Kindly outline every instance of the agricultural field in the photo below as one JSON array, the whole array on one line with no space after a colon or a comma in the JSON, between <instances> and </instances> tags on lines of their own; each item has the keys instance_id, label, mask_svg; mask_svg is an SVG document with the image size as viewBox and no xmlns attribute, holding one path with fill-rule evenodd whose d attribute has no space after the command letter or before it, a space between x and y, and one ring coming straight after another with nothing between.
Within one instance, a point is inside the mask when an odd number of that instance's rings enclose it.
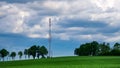
<instances>
[{"instance_id":1,"label":"agricultural field","mask_svg":"<svg viewBox=\"0 0 120 68\"><path fill-rule=\"evenodd\" d=\"M120 56L83 56L79 57L73 56L75 57L59 57L48 59L41 59L37 60L39 59L33 60L26 60L14 61L0 62L0 68L120 68Z\"/></svg>"}]
</instances>

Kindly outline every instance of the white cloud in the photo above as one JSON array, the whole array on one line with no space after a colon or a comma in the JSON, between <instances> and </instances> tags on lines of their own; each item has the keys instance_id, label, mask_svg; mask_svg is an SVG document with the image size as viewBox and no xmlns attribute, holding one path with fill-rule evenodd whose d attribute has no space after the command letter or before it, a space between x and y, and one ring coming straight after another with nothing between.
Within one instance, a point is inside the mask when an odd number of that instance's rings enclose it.
<instances>
[{"instance_id":1,"label":"white cloud","mask_svg":"<svg viewBox=\"0 0 120 68\"><path fill-rule=\"evenodd\" d=\"M10 33L16 33L20 34L33 38L48 38L48 21L51 16L53 24L52 22L53 35L57 38L64 40L77 39L81 39L86 40L84 39L96 40L94 39L99 40L99 39L106 40L108 39L112 36L106 36L107 33L97 32L102 28L108 29L114 27L120 28L119 27L120 11L119 6L120 0L83 0L79 0L73 1L75 0L69 1L68 0L62 1L64 0L60 1L56 0L57 1L49 0L48 1L44 1L40 2L38 1L23 3L17 4L19 3L10 3L0 2L0 30L1 32ZM72 20L82 20L82 19L87 21L102 21L102 22L107 24L106 27L90 27L92 28L88 27L72 27L72 24L70 27L64 26L65 22L67 24L73 23L69 21L66 22L67 19ZM113 40L116 40L118 35L117 35L113 37ZM86 24L86 25L90 26L87 24ZM88 33L91 32L93 33ZM79 21L78 23L80 23ZM94 22L96 23L98 22ZM108 26L110 27L107 27ZM85 34L86 33L88 34Z\"/></svg>"},{"instance_id":2,"label":"white cloud","mask_svg":"<svg viewBox=\"0 0 120 68\"><path fill-rule=\"evenodd\" d=\"M120 36L114 36L109 38L108 38L104 41L111 42L119 42L120 38Z\"/></svg>"},{"instance_id":3,"label":"white cloud","mask_svg":"<svg viewBox=\"0 0 120 68\"><path fill-rule=\"evenodd\" d=\"M57 34L53 34L52 36L54 36L54 37L59 39L60 38L62 40L70 40L70 35L69 35L66 33L61 33Z\"/></svg>"},{"instance_id":4,"label":"white cloud","mask_svg":"<svg viewBox=\"0 0 120 68\"><path fill-rule=\"evenodd\" d=\"M114 7L115 3L115 0L95 0L91 1L96 4L95 5L104 11L105 11Z\"/></svg>"}]
</instances>

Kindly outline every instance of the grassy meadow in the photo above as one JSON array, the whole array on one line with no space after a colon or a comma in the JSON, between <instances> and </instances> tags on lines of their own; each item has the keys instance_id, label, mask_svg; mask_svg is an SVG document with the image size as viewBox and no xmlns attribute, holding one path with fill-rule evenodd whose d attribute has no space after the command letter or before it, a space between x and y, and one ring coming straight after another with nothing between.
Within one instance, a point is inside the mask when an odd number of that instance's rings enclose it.
<instances>
[{"instance_id":1,"label":"grassy meadow","mask_svg":"<svg viewBox=\"0 0 120 68\"><path fill-rule=\"evenodd\" d=\"M41 59L37 60L39 59L33 60L26 60L14 61L0 62L0 68L120 68L120 56L82 56L80 57L59 57L48 59Z\"/></svg>"}]
</instances>

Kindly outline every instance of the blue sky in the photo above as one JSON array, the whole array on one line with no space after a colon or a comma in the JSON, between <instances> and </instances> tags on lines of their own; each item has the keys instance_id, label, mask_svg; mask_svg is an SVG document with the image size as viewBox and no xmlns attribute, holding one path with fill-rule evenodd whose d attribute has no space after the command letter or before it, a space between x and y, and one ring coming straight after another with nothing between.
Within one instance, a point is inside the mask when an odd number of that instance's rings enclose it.
<instances>
[{"instance_id":1,"label":"blue sky","mask_svg":"<svg viewBox=\"0 0 120 68\"><path fill-rule=\"evenodd\" d=\"M45 45L48 49L48 25L49 27L48 21L50 17L52 20L52 52L53 56L69 56L74 55L74 49L78 47L82 43L90 42L94 40L101 42L108 42L112 44L115 42L119 42L120 38L120 26L119 28L120 20L120 10L119 6L120 0L72 0L0 0L0 49L5 48L9 50L10 51L19 51L29 47L33 45Z\"/></svg>"}]
</instances>

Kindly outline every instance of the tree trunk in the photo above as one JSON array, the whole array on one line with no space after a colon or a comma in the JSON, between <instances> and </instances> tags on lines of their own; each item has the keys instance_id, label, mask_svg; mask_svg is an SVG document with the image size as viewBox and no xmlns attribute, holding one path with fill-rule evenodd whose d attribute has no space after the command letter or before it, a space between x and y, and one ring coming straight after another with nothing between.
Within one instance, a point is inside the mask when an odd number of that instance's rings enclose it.
<instances>
[{"instance_id":1,"label":"tree trunk","mask_svg":"<svg viewBox=\"0 0 120 68\"><path fill-rule=\"evenodd\" d=\"M35 59L35 56L33 56L33 59Z\"/></svg>"},{"instance_id":2,"label":"tree trunk","mask_svg":"<svg viewBox=\"0 0 120 68\"><path fill-rule=\"evenodd\" d=\"M25 54L25 58L26 60L26 56Z\"/></svg>"},{"instance_id":3,"label":"tree trunk","mask_svg":"<svg viewBox=\"0 0 120 68\"><path fill-rule=\"evenodd\" d=\"M3 56L3 60L4 62L4 58Z\"/></svg>"},{"instance_id":4,"label":"tree trunk","mask_svg":"<svg viewBox=\"0 0 120 68\"><path fill-rule=\"evenodd\" d=\"M14 60L14 57L12 57L12 60Z\"/></svg>"},{"instance_id":5,"label":"tree trunk","mask_svg":"<svg viewBox=\"0 0 120 68\"><path fill-rule=\"evenodd\" d=\"M22 56L20 56L19 58L21 61Z\"/></svg>"},{"instance_id":6,"label":"tree trunk","mask_svg":"<svg viewBox=\"0 0 120 68\"><path fill-rule=\"evenodd\" d=\"M42 58L46 58L45 57L42 53L41 57L42 55Z\"/></svg>"},{"instance_id":7,"label":"tree trunk","mask_svg":"<svg viewBox=\"0 0 120 68\"><path fill-rule=\"evenodd\" d=\"M39 54L37 54L37 58L39 59Z\"/></svg>"},{"instance_id":8,"label":"tree trunk","mask_svg":"<svg viewBox=\"0 0 120 68\"><path fill-rule=\"evenodd\" d=\"M30 59L30 55L28 55L28 59Z\"/></svg>"}]
</instances>

